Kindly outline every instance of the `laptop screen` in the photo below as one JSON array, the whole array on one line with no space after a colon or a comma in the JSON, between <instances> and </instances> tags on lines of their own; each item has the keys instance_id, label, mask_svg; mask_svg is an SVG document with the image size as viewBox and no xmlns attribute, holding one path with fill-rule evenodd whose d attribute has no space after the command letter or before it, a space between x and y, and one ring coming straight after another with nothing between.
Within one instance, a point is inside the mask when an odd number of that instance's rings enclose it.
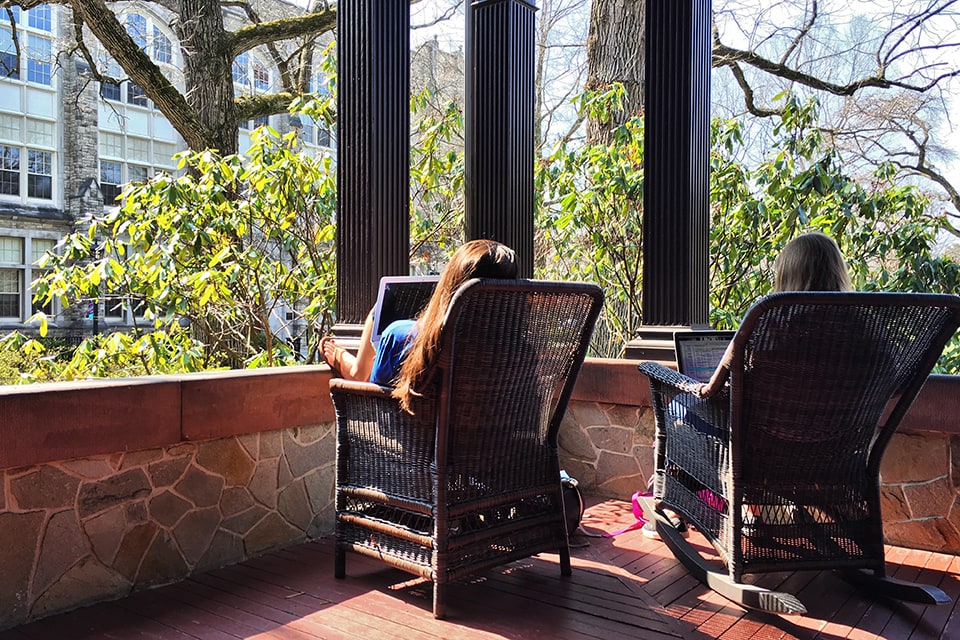
<instances>
[{"instance_id":1,"label":"laptop screen","mask_svg":"<svg viewBox=\"0 0 960 640\"><path fill-rule=\"evenodd\" d=\"M701 382L708 382L722 358L729 342L734 338L735 331L726 330L724 331L679 331L674 334L675 350L679 372Z\"/></svg>"},{"instance_id":2,"label":"laptop screen","mask_svg":"<svg viewBox=\"0 0 960 640\"><path fill-rule=\"evenodd\" d=\"M384 276L380 281L377 300L375 308L372 341L377 345L384 330L394 321L404 319L412 319L425 307L431 296L440 276Z\"/></svg>"}]
</instances>

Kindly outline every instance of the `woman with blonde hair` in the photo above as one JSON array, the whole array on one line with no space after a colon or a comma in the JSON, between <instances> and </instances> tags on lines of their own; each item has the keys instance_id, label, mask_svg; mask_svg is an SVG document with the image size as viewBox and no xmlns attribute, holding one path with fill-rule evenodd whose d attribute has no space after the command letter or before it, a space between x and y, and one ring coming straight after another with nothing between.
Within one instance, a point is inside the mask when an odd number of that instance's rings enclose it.
<instances>
[{"instance_id":1,"label":"woman with blonde hair","mask_svg":"<svg viewBox=\"0 0 960 640\"><path fill-rule=\"evenodd\" d=\"M821 232L808 232L795 238L786 245L774 262L774 292L795 291L853 291L853 286L843 256L837 244L832 238ZM699 392L700 397L711 397L721 390L729 375L732 353L731 344L709 382L702 385Z\"/></svg>"},{"instance_id":2,"label":"woman with blonde hair","mask_svg":"<svg viewBox=\"0 0 960 640\"><path fill-rule=\"evenodd\" d=\"M786 245L774 262L774 292L795 291L851 291L853 287L842 253L834 240L821 232L809 232L795 238ZM700 431L711 432L715 429L706 418L701 417L701 406L707 402L702 398L710 398L722 390L729 376L733 357L732 341L708 383L701 384L697 393L698 398L686 398L679 396L671 402L667 409L674 420L687 422ZM686 526L681 517L665 507L661 512L666 516L677 530L685 534ZM659 538L652 520L643 526L642 532L646 537ZM723 500L707 490L705 499ZM759 516L759 512L751 508L752 516Z\"/></svg>"},{"instance_id":3,"label":"woman with blonde hair","mask_svg":"<svg viewBox=\"0 0 960 640\"><path fill-rule=\"evenodd\" d=\"M439 337L448 308L454 295L465 282L473 278L516 279L518 272L515 252L504 244L490 240L482 239L468 242L458 248L443 271L428 304L415 320L397 320L387 326L377 346L370 341L373 331L373 311L366 319L356 357L334 342L332 338L326 338L320 343L324 358L334 371L349 380L367 380L383 386L396 386L392 394L407 411L421 376L433 362L439 348Z\"/></svg>"}]
</instances>

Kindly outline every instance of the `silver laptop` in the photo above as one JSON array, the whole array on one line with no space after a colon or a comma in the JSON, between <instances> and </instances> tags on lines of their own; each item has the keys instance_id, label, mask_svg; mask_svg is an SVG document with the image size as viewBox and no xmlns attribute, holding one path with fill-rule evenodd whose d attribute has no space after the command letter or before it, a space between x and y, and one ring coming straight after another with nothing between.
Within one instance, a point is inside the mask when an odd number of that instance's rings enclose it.
<instances>
[{"instance_id":1,"label":"silver laptop","mask_svg":"<svg viewBox=\"0 0 960 640\"><path fill-rule=\"evenodd\" d=\"M726 349L736 332L731 330L712 330L710 331L679 331L674 333L675 350L679 372L701 382L708 382L722 358Z\"/></svg>"},{"instance_id":2,"label":"silver laptop","mask_svg":"<svg viewBox=\"0 0 960 640\"><path fill-rule=\"evenodd\" d=\"M380 279L378 294L374 314L372 340L374 344L378 343L383 332L391 323L397 320L414 318L427 304L436 286L439 276L385 276Z\"/></svg>"}]
</instances>

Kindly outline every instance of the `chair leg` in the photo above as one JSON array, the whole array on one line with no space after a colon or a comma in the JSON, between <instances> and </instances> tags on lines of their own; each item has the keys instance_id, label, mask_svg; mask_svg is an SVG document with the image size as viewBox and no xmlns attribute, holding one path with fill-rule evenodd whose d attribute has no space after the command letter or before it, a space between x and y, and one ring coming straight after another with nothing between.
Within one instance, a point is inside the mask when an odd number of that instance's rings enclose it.
<instances>
[{"instance_id":1,"label":"chair leg","mask_svg":"<svg viewBox=\"0 0 960 640\"><path fill-rule=\"evenodd\" d=\"M433 614L435 619L444 619L446 616L446 597L444 585L434 581L433 590Z\"/></svg>"},{"instance_id":2,"label":"chair leg","mask_svg":"<svg viewBox=\"0 0 960 640\"><path fill-rule=\"evenodd\" d=\"M346 551L338 545L335 545L334 564L334 574L335 578L341 579L345 578L345 561Z\"/></svg>"},{"instance_id":3,"label":"chair leg","mask_svg":"<svg viewBox=\"0 0 960 640\"><path fill-rule=\"evenodd\" d=\"M562 576L570 576L572 573L570 549L568 544L563 544L560 549L559 554L561 573Z\"/></svg>"},{"instance_id":4,"label":"chair leg","mask_svg":"<svg viewBox=\"0 0 960 640\"><path fill-rule=\"evenodd\" d=\"M673 554L695 578L712 590L734 602L748 608L780 614L806 614L806 607L792 594L773 591L753 585L734 582L727 573L718 571L700 555L694 547L661 515L656 511L653 497L641 497L640 501L645 515L652 514L658 534Z\"/></svg>"},{"instance_id":5,"label":"chair leg","mask_svg":"<svg viewBox=\"0 0 960 640\"><path fill-rule=\"evenodd\" d=\"M897 600L920 603L926 605L938 605L951 604L952 600L945 592L935 586L918 583L908 582L884 576L879 576L867 570L850 570L839 572L842 578L849 583L874 595L882 596Z\"/></svg>"}]
</instances>

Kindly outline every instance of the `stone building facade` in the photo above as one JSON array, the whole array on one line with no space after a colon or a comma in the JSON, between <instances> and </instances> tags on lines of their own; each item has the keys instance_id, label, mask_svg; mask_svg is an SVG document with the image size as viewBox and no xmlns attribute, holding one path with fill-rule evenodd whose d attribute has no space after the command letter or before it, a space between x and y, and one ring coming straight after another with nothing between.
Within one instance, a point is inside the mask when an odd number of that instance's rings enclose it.
<instances>
[{"instance_id":1,"label":"stone building facade","mask_svg":"<svg viewBox=\"0 0 960 640\"><path fill-rule=\"evenodd\" d=\"M45 306L33 301L31 282L43 273L36 262L45 252L54 250L58 241L89 217L103 214L128 182L145 180L162 172L177 172L172 156L185 148L185 143L162 114L133 82L98 83L81 55L70 55L73 24L69 7L59 5L39 5L26 10L11 6L15 25L0 19L0 335L16 329L30 334L37 326L28 319L39 309L47 313L51 335L77 340L96 331L106 332L131 326L136 306L131 300L78 301L65 307L56 302ZM182 58L172 25L174 17L151 4L117 6L118 15L129 33L178 86L182 86ZM239 55L233 64L236 93L272 92L278 84L278 73L260 48ZM313 122L293 119L286 112L241 125L240 152L250 145L250 130L267 123L283 135L297 125L307 153L314 153L333 144L330 132ZM298 6L272 0L254 3L256 12L265 20L303 11ZM122 79L123 71L89 39L85 42L104 73ZM226 24L241 25L248 19L239 9L226 9ZM323 90L326 81L318 72L313 79L314 90Z\"/></svg>"}]
</instances>

